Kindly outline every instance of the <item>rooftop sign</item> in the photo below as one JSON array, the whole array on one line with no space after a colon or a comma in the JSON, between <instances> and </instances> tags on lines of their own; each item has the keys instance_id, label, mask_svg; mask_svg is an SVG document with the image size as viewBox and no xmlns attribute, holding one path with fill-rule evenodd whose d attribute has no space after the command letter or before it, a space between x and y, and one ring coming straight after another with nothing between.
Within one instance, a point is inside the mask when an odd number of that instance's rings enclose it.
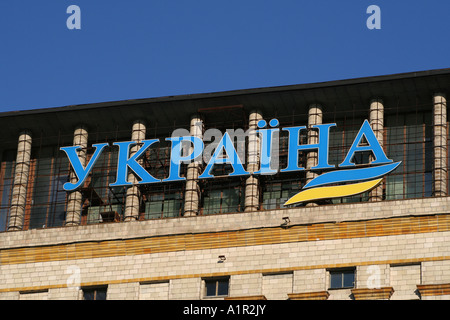
<instances>
[{"instance_id":1,"label":"rooftop sign","mask_svg":"<svg viewBox=\"0 0 450 320\"><path fill-rule=\"evenodd\" d=\"M401 162L394 162L387 158L368 121L364 121L345 158L338 166L330 165L328 161L330 129L337 125L334 123L313 125L313 129L318 131L318 144L299 144L299 138L302 130L307 130L306 126L286 127L281 129L289 134L288 147L288 159L287 166L282 169L274 169L272 158L275 133L280 133L279 123L277 119L272 119L269 123L269 129L265 120L259 120L257 129L252 133L259 136L260 144L259 170L252 173L246 171L230 134L225 132L207 161L203 171L198 178L203 179L213 179L211 172L214 166L220 164L229 164L233 169L229 176L261 175L274 174L278 172L296 172L306 170L299 165L299 152L317 151L317 165L309 169L324 172L304 186L302 191L287 201L285 205L293 204L327 198L343 197L361 193L370 190L380 183L383 177L395 169ZM132 182L127 181L128 170L133 171L139 178L138 185L179 181L186 180L180 174L181 164L201 160L206 150L204 141L198 137L189 135L166 138L171 144L169 176L164 179L157 179L137 162L151 146L160 142L159 139L142 140L140 149L130 157L130 147L138 143L134 141L116 142L111 145L118 147L118 156L116 180L110 187L125 186L132 186ZM81 187L108 143L93 144L94 152L90 160L85 167L81 165L77 152L82 147L78 146L62 147L61 150L65 152L78 179L76 183L68 182L64 184L64 190L73 191ZM368 167L358 168L353 161L355 154L360 152L371 152L373 160ZM190 148L184 148L188 144Z\"/></svg>"}]
</instances>

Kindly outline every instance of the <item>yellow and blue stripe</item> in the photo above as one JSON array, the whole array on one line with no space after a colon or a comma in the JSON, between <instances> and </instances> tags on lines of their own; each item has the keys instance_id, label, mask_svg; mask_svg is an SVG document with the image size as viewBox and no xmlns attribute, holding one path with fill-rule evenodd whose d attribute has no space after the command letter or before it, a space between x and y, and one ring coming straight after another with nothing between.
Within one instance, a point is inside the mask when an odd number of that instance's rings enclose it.
<instances>
[{"instance_id":1,"label":"yellow and blue stripe","mask_svg":"<svg viewBox=\"0 0 450 320\"><path fill-rule=\"evenodd\" d=\"M335 171L325 173L317 177L304 186L303 190L289 199L284 205L286 206L303 202L334 198L351 196L365 192L374 188L382 181L382 177L397 168L401 162L396 162L374 167L351 169ZM334 186L327 186L331 184L342 183L347 182L352 182L347 184ZM359 182L353 183L356 181L365 181L363 182Z\"/></svg>"}]
</instances>

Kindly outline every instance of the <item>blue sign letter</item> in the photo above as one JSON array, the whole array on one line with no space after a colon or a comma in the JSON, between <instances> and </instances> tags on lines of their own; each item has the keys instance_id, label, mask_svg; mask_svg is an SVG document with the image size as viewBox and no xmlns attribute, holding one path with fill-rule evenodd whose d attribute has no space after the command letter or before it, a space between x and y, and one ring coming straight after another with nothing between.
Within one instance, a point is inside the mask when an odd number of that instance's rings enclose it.
<instances>
[{"instance_id":1,"label":"blue sign letter","mask_svg":"<svg viewBox=\"0 0 450 320\"><path fill-rule=\"evenodd\" d=\"M338 167L346 167L356 165L352 161L353 157L356 152L368 151L372 151L375 160L370 163L375 164L379 164L393 162L393 160L388 159L385 154L376 137L368 121L365 120L352 145L345 159ZM359 146L359 145L364 135L368 144L367 146Z\"/></svg>"},{"instance_id":2,"label":"blue sign letter","mask_svg":"<svg viewBox=\"0 0 450 320\"><path fill-rule=\"evenodd\" d=\"M203 142L200 138L193 136L186 136L182 137L178 137L166 138L166 141L171 141L172 143L170 159L171 159L169 177L163 180L163 182L177 181L187 179L184 177L180 177L180 166L182 162L188 162L193 160L197 158L202 155L203 150L204 146ZM193 149L190 155L182 156L182 141L187 141L193 144Z\"/></svg>"},{"instance_id":3,"label":"blue sign letter","mask_svg":"<svg viewBox=\"0 0 450 320\"><path fill-rule=\"evenodd\" d=\"M130 145L136 144L136 141L122 142L117 142L112 145L119 145L119 151L117 167L117 178L115 183L110 184L110 186L123 186L132 185L132 183L127 181L128 167L137 175L142 179L138 184L142 184L160 182L160 181L149 174L137 161L154 142L159 142L159 139L152 139L150 140L142 140L143 146L131 157L129 157L129 153Z\"/></svg>"},{"instance_id":4,"label":"blue sign letter","mask_svg":"<svg viewBox=\"0 0 450 320\"><path fill-rule=\"evenodd\" d=\"M307 128L304 126L284 128L284 130L289 132L289 141L288 160L288 164L286 168L280 171L284 172L304 170L304 168L298 166L298 151L302 151L318 149L318 162L317 166L312 167L313 170L318 169L333 168L333 166L328 164L329 135L330 128L337 125L333 123L334 124L324 124L314 125L311 127L319 129L319 144L311 144L299 145L299 135L300 131Z\"/></svg>"},{"instance_id":5,"label":"blue sign letter","mask_svg":"<svg viewBox=\"0 0 450 320\"><path fill-rule=\"evenodd\" d=\"M262 129L255 131L260 134L261 143L260 144L260 170L254 173L257 174L273 174L279 171L271 168L272 144L273 133L279 132L279 128L274 128L270 129ZM276 119L272 119L269 123L270 126L275 127L279 126L279 121ZM260 129L266 127L266 120L260 120L257 125Z\"/></svg>"},{"instance_id":6,"label":"blue sign letter","mask_svg":"<svg viewBox=\"0 0 450 320\"><path fill-rule=\"evenodd\" d=\"M68 157L74 171L78 179L78 182L74 184L68 182L63 185L63 189L66 191L72 191L80 187L84 182L95 163L98 159L103 150L109 143L103 143L99 144L94 144L95 151L85 169L83 167L76 151L82 148L79 146L63 147L59 148L66 153Z\"/></svg>"},{"instance_id":7,"label":"blue sign letter","mask_svg":"<svg viewBox=\"0 0 450 320\"><path fill-rule=\"evenodd\" d=\"M207 165L203 173L199 177L199 179L207 178L211 178L215 177L209 173L214 165L215 164L223 164L227 163L231 164L234 171L228 176L236 176L249 174L244 169L235 149L232 141L227 131L223 136L216 149L213 155ZM224 149L226 153L226 157L221 155L222 153L222 149Z\"/></svg>"}]
</instances>

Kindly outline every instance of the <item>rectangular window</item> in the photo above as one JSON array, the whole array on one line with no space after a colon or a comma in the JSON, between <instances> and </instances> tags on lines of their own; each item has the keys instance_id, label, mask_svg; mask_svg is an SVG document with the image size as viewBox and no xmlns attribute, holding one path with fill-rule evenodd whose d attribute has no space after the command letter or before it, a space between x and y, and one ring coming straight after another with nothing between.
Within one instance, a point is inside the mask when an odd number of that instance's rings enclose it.
<instances>
[{"instance_id":1,"label":"rectangular window","mask_svg":"<svg viewBox=\"0 0 450 320\"><path fill-rule=\"evenodd\" d=\"M154 185L141 186L140 190L141 190L145 204L144 208L145 212L144 217L146 219L154 219L178 217L182 215L184 202L184 187L183 183L175 182L173 183Z\"/></svg>"},{"instance_id":2,"label":"rectangular window","mask_svg":"<svg viewBox=\"0 0 450 320\"><path fill-rule=\"evenodd\" d=\"M417 112L412 113L397 114L386 116L386 141L385 148L387 156L395 161L402 161L401 165L393 172L386 177L386 200L430 197L432 194L432 166L433 165L431 112Z\"/></svg>"},{"instance_id":3,"label":"rectangular window","mask_svg":"<svg viewBox=\"0 0 450 320\"><path fill-rule=\"evenodd\" d=\"M225 185L219 182L216 184L212 182L205 182L205 187L202 193L203 208L202 215L234 212L241 212L244 208L244 189L241 182L234 181L230 181Z\"/></svg>"},{"instance_id":4,"label":"rectangular window","mask_svg":"<svg viewBox=\"0 0 450 320\"><path fill-rule=\"evenodd\" d=\"M106 286L104 287L86 288L82 289L83 293L83 300L106 300L107 296L107 288Z\"/></svg>"},{"instance_id":5,"label":"rectangular window","mask_svg":"<svg viewBox=\"0 0 450 320\"><path fill-rule=\"evenodd\" d=\"M184 200L184 183L179 181L177 182L147 185L141 185L140 188L144 203L141 210L145 212L141 214L141 218L148 219L153 219L170 218L182 216ZM160 143L153 147L148 149L142 159L143 166L151 175L157 179L164 179L168 177L170 168L170 159L171 148L170 144L161 137ZM182 163L180 167L180 176L185 178L186 174L187 164Z\"/></svg>"},{"instance_id":6,"label":"rectangular window","mask_svg":"<svg viewBox=\"0 0 450 320\"><path fill-rule=\"evenodd\" d=\"M0 169L0 201L0 233L7 230L9 210L13 184L15 164L15 150L10 150L5 152L4 152Z\"/></svg>"},{"instance_id":7,"label":"rectangular window","mask_svg":"<svg viewBox=\"0 0 450 320\"><path fill-rule=\"evenodd\" d=\"M224 296L228 296L229 286L229 278L216 278L212 279L205 279L205 297L213 297Z\"/></svg>"},{"instance_id":8,"label":"rectangular window","mask_svg":"<svg viewBox=\"0 0 450 320\"><path fill-rule=\"evenodd\" d=\"M87 223L90 224L94 223L111 222L116 222L120 221L123 214L123 206L115 204L114 205L110 204L111 205L99 206L90 206L87 210Z\"/></svg>"},{"instance_id":9,"label":"rectangular window","mask_svg":"<svg viewBox=\"0 0 450 320\"><path fill-rule=\"evenodd\" d=\"M288 178L282 181L280 180L275 181L268 177L265 177L262 189L262 193L263 208L267 210L274 209L283 208L283 204L293 196L300 191L300 183L299 178L292 180L292 178Z\"/></svg>"},{"instance_id":10,"label":"rectangular window","mask_svg":"<svg viewBox=\"0 0 450 320\"><path fill-rule=\"evenodd\" d=\"M355 287L355 269L353 268L351 269L345 269L331 270L329 271L330 277L330 289L338 289L351 288Z\"/></svg>"},{"instance_id":11,"label":"rectangular window","mask_svg":"<svg viewBox=\"0 0 450 320\"><path fill-rule=\"evenodd\" d=\"M64 155L58 152L58 149L51 147L44 147L40 146L38 150L32 151L32 159L30 163L30 169L29 180L31 187L29 191L32 195L31 205L26 210L24 228L29 229L53 227L62 226L65 219L66 193L63 189L64 183L68 181L69 171L69 165L68 161Z\"/></svg>"},{"instance_id":12,"label":"rectangular window","mask_svg":"<svg viewBox=\"0 0 450 320\"><path fill-rule=\"evenodd\" d=\"M109 184L115 182L116 176L118 150L108 146L102 153L92 171L90 178L87 182L87 186L80 189L83 195L88 201L88 206L84 210L84 216L83 223L91 224L96 223L121 221L123 218L126 192L126 188L122 187L110 187ZM89 153L88 158L92 155Z\"/></svg>"}]
</instances>

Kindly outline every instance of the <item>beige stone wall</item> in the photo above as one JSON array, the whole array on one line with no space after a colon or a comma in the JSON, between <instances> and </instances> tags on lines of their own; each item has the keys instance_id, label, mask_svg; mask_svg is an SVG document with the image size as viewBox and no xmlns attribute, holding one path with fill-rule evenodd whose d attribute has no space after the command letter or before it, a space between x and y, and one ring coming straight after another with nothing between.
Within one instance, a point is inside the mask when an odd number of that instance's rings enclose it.
<instances>
[{"instance_id":1,"label":"beige stone wall","mask_svg":"<svg viewBox=\"0 0 450 320\"><path fill-rule=\"evenodd\" d=\"M229 296L265 295L267 299L287 299L287 294L292 293L325 291L329 289L329 278L327 270L338 267L356 266L356 288L367 288L378 276L380 287L394 287L393 299L419 299L416 285L450 283L450 231L439 230L390 235L323 240L313 239L280 243L275 242L256 244L259 237L245 239L253 245L245 245L215 248L153 252L127 252L114 256L63 258L52 260L61 245L71 246L91 242L102 244L108 239L113 251L124 242L139 238L175 234L191 234L233 231L247 229L290 231L280 227L283 216L289 216L292 225L309 225L322 222L338 225L344 221L360 221L366 219L376 219L380 221L394 217L423 216L448 213L448 197L402 201L392 201L312 207L233 214L228 214L125 223L115 223L2 233L0 237L0 299L22 299L20 292L48 290L46 297L50 299L78 299L82 297L79 287L98 285L108 285L108 299L201 299L204 294L204 279L213 277L230 276ZM15 255L32 247L51 245L54 251L42 251L39 262L13 263L14 258L6 254L8 248L22 248ZM351 299L351 289L329 290L329 299ZM225 255L226 261L219 262L219 255ZM446 298L442 295L428 298ZM87 245L86 250L96 251Z\"/></svg>"},{"instance_id":2,"label":"beige stone wall","mask_svg":"<svg viewBox=\"0 0 450 320\"><path fill-rule=\"evenodd\" d=\"M293 273L291 272L289 273L273 274L269 274L263 275L262 292L265 297L270 300L285 300L288 293L293 293Z\"/></svg>"},{"instance_id":3,"label":"beige stone wall","mask_svg":"<svg viewBox=\"0 0 450 320\"><path fill-rule=\"evenodd\" d=\"M239 274L231 276L230 281L230 290L229 294L233 297L249 296L260 295L262 294L262 273L253 273L251 274Z\"/></svg>"},{"instance_id":4,"label":"beige stone wall","mask_svg":"<svg viewBox=\"0 0 450 320\"><path fill-rule=\"evenodd\" d=\"M392 300L401 299L418 299L419 297L417 290L417 284L421 284L421 264L408 264L406 265L391 266L391 271L390 282L395 291L394 292L391 298Z\"/></svg>"},{"instance_id":5,"label":"beige stone wall","mask_svg":"<svg viewBox=\"0 0 450 320\"><path fill-rule=\"evenodd\" d=\"M444 261L434 261L426 262L422 263L422 267L423 277L422 281L427 284L435 284L450 283L450 260L446 260Z\"/></svg>"},{"instance_id":6,"label":"beige stone wall","mask_svg":"<svg viewBox=\"0 0 450 320\"><path fill-rule=\"evenodd\" d=\"M169 299L174 300L193 300L200 299L201 295L202 282L200 277L193 277L192 278L178 279L174 279L170 281Z\"/></svg>"},{"instance_id":7,"label":"beige stone wall","mask_svg":"<svg viewBox=\"0 0 450 320\"><path fill-rule=\"evenodd\" d=\"M356 271L356 276L357 280L358 288L369 288L371 289L376 288L389 287L391 282L390 281L390 271L391 269L389 264L374 264L370 265L363 265L358 267Z\"/></svg>"},{"instance_id":8,"label":"beige stone wall","mask_svg":"<svg viewBox=\"0 0 450 320\"><path fill-rule=\"evenodd\" d=\"M297 293L316 292L324 291L328 289L327 285L326 276L326 270L323 268L319 269L315 269L299 270L294 271L293 278L293 293Z\"/></svg>"},{"instance_id":9,"label":"beige stone wall","mask_svg":"<svg viewBox=\"0 0 450 320\"><path fill-rule=\"evenodd\" d=\"M139 294L138 298L141 300L166 300L169 298L170 282L168 281L163 281L165 282L142 283L139 286Z\"/></svg>"}]
</instances>

